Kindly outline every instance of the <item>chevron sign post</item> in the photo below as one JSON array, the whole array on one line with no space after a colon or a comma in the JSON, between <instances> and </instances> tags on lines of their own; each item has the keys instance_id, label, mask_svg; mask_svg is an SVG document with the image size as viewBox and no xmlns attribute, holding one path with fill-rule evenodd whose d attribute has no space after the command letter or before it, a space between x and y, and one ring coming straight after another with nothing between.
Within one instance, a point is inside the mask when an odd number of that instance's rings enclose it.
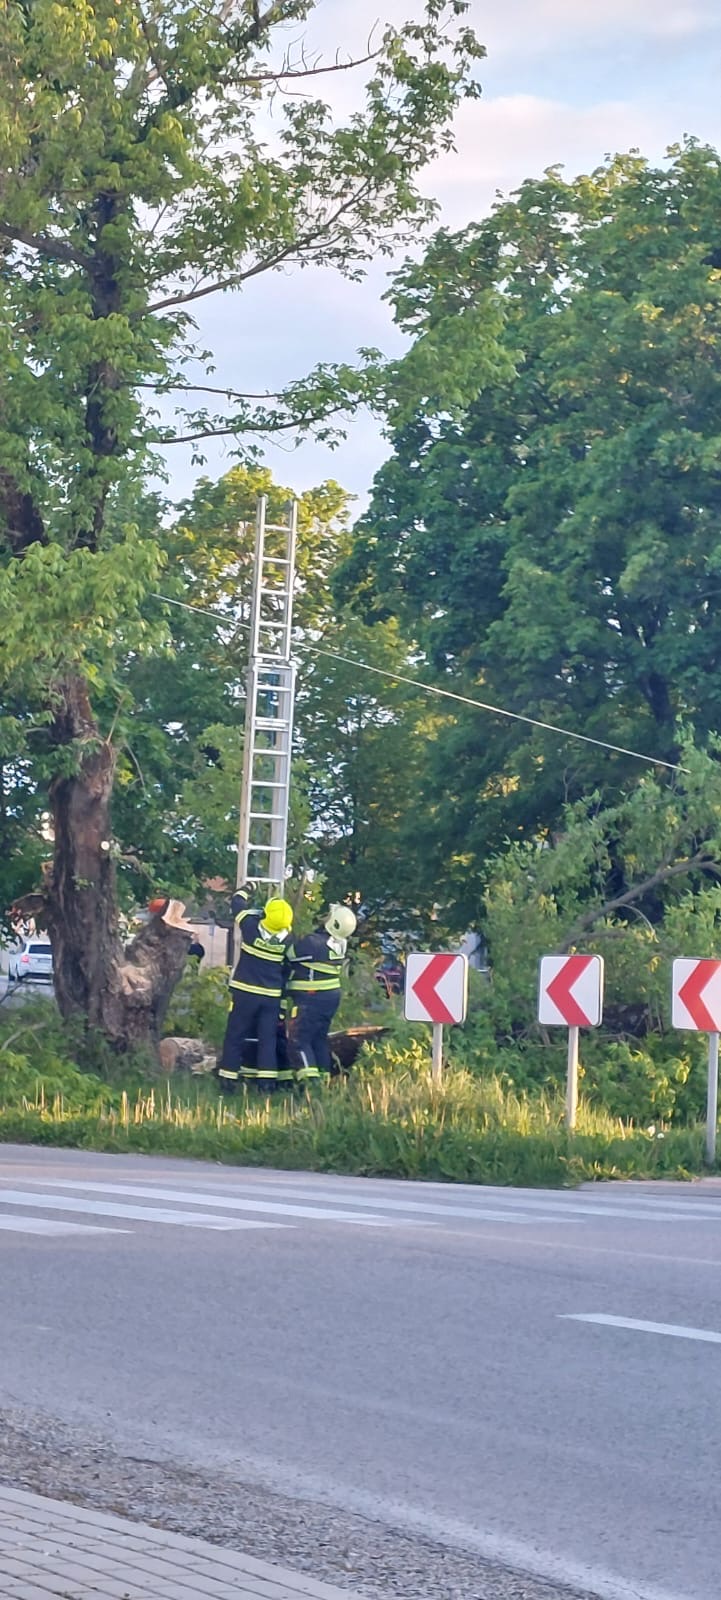
<instances>
[{"instance_id":1,"label":"chevron sign post","mask_svg":"<svg viewBox=\"0 0 721 1600\"><path fill-rule=\"evenodd\" d=\"M463 1023L466 1015L468 987L468 961L466 956L454 953L410 953L407 958L404 999L404 1015L407 1020L433 1023L432 1066L434 1081L440 1081L442 1070L443 1025Z\"/></svg>"},{"instance_id":2,"label":"chevron sign post","mask_svg":"<svg viewBox=\"0 0 721 1600\"><path fill-rule=\"evenodd\" d=\"M566 1123L571 1130L575 1127L577 1114L579 1027L597 1027L602 1020L604 967L602 957L595 955L572 954L561 956L545 956L540 959L539 978L538 1021L547 1026L567 1026L569 1031L568 1049Z\"/></svg>"},{"instance_id":3,"label":"chevron sign post","mask_svg":"<svg viewBox=\"0 0 721 1600\"><path fill-rule=\"evenodd\" d=\"M706 1158L709 1166L715 1163L717 1131L718 1098L719 1033L721 1029L721 960L678 958L673 961L672 988L672 1027L682 1030L707 1032L709 1036L706 1139Z\"/></svg>"}]
</instances>

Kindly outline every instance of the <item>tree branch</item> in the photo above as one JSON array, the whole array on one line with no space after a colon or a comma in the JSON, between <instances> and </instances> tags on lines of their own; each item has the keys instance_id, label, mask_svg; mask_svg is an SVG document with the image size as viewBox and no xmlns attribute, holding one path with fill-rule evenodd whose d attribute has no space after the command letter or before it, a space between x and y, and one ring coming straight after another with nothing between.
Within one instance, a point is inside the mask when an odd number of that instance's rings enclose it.
<instances>
[{"instance_id":1,"label":"tree branch","mask_svg":"<svg viewBox=\"0 0 721 1600\"><path fill-rule=\"evenodd\" d=\"M152 38L150 27L145 16L141 5L138 5L138 15L142 32L145 39L153 69L145 78L145 85L146 89L159 80L162 82L169 96L172 91L165 72L160 62L155 44Z\"/></svg>"},{"instance_id":2,"label":"tree branch","mask_svg":"<svg viewBox=\"0 0 721 1600\"><path fill-rule=\"evenodd\" d=\"M248 392L242 392L218 386L200 385L179 382L175 383L156 383L148 381L140 381L130 386L137 388L145 388L161 393L187 392L212 394L236 401L253 401L257 402L275 400L280 400L282 391Z\"/></svg>"},{"instance_id":3,"label":"tree branch","mask_svg":"<svg viewBox=\"0 0 721 1600\"><path fill-rule=\"evenodd\" d=\"M91 258L67 243L42 234L37 235L11 224L0 222L0 235L17 244L21 244L49 258L82 267L88 271L92 265Z\"/></svg>"},{"instance_id":4,"label":"tree branch","mask_svg":"<svg viewBox=\"0 0 721 1600\"><path fill-rule=\"evenodd\" d=\"M297 68L290 67L234 78L233 82L238 85L253 85L271 82L281 83L290 80L308 78L324 75L349 71L376 60L381 53L381 46L371 51L362 57L341 61L337 60L329 65Z\"/></svg>"},{"instance_id":5,"label":"tree branch","mask_svg":"<svg viewBox=\"0 0 721 1600\"><path fill-rule=\"evenodd\" d=\"M310 230L290 243L275 255L258 262L245 271L193 290L154 302L145 308L144 315L187 304L211 294L239 287L244 283L265 272L274 270L294 255L302 252L325 237L349 209L358 204L370 187L370 180L365 180L358 190L344 200L328 218L314 230Z\"/></svg>"},{"instance_id":6,"label":"tree branch","mask_svg":"<svg viewBox=\"0 0 721 1600\"><path fill-rule=\"evenodd\" d=\"M631 905L650 891L674 877L690 873L695 867L718 874L720 870L715 860L702 848L696 854L681 861L661 866L645 880L624 893L594 908L579 918L568 936L557 948L557 954L564 954L576 943L580 935L592 928L599 920L615 911Z\"/></svg>"},{"instance_id":7,"label":"tree branch","mask_svg":"<svg viewBox=\"0 0 721 1600\"><path fill-rule=\"evenodd\" d=\"M233 436L237 436L241 433L254 433L273 438L278 432L304 428L322 419L313 414L303 417L295 418L272 424L267 422L254 425L246 419L233 425L196 431L188 434L154 438L152 443L164 448L171 445L193 443L201 440ZM340 411L344 408L338 404L328 415L335 411Z\"/></svg>"}]
</instances>

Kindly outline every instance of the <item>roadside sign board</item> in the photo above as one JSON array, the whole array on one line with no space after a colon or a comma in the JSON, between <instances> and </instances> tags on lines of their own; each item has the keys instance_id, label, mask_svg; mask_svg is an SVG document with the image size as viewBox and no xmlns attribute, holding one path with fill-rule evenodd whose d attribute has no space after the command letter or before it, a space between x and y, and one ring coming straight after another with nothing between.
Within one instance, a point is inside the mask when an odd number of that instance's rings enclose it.
<instances>
[{"instance_id":1,"label":"roadside sign board","mask_svg":"<svg viewBox=\"0 0 721 1600\"><path fill-rule=\"evenodd\" d=\"M598 1026L602 1020L603 998L603 959L597 955L572 954L541 957L539 979L538 1021L546 1026L565 1026L571 1028Z\"/></svg>"},{"instance_id":2,"label":"roadside sign board","mask_svg":"<svg viewBox=\"0 0 721 1600\"><path fill-rule=\"evenodd\" d=\"M677 958L673 960L672 979L672 1026L681 1030L706 1032L709 1036L708 1045L707 1107L706 1124L706 1159L709 1166L715 1165L718 1115L719 1041L721 1029L721 961L710 958Z\"/></svg>"},{"instance_id":3,"label":"roadside sign board","mask_svg":"<svg viewBox=\"0 0 721 1600\"><path fill-rule=\"evenodd\" d=\"M721 1031L721 960L678 958L673 961L672 992L672 1026L677 1029L713 1033Z\"/></svg>"},{"instance_id":4,"label":"roadside sign board","mask_svg":"<svg viewBox=\"0 0 721 1600\"><path fill-rule=\"evenodd\" d=\"M468 985L468 960L466 956L453 953L412 953L407 956L404 1001L404 1014L407 1021L432 1023L437 1025L462 1023L466 1017Z\"/></svg>"}]
</instances>

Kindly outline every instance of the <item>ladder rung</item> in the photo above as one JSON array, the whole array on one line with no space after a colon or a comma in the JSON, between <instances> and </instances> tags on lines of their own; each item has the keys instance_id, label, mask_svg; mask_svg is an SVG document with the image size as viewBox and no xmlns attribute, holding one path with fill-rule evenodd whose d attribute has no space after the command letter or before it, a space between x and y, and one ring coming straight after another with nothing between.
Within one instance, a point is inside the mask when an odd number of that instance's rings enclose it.
<instances>
[{"instance_id":1,"label":"ladder rung","mask_svg":"<svg viewBox=\"0 0 721 1600\"><path fill-rule=\"evenodd\" d=\"M284 782L276 780L266 780L256 777L252 777L251 782L254 788L274 789L283 790L289 786Z\"/></svg>"},{"instance_id":2,"label":"ladder rung","mask_svg":"<svg viewBox=\"0 0 721 1600\"><path fill-rule=\"evenodd\" d=\"M284 820L284 813L277 814L261 812L251 812L249 814L249 819L253 820L274 821L278 820L280 821Z\"/></svg>"},{"instance_id":3,"label":"ladder rung","mask_svg":"<svg viewBox=\"0 0 721 1600\"><path fill-rule=\"evenodd\" d=\"M255 722L256 728L266 730L289 731L289 723L287 719L266 717L256 717Z\"/></svg>"}]
</instances>

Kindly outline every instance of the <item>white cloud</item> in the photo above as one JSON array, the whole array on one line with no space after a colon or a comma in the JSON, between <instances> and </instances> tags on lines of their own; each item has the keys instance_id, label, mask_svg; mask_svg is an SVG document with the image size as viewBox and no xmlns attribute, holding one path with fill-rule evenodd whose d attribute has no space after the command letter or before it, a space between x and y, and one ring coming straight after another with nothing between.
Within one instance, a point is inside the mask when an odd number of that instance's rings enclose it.
<instances>
[{"instance_id":1,"label":"white cloud","mask_svg":"<svg viewBox=\"0 0 721 1600\"><path fill-rule=\"evenodd\" d=\"M524 93L466 103L459 113L456 126L457 151L434 162L425 176L424 187L441 199L444 222L457 227L488 212L497 191L508 194L526 178L538 176L550 165L562 164L570 177L598 166L606 154L638 147L644 152L659 157L674 134L660 108L624 101L612 101L581 107Z\"/></svg>"},{"instance_id":2,"label":"white cloud","mask_svg":"<svg viewBox=\"0 0 721 1600\"><path fill-rule=\"evenodd\" d=\"M470 11L473 23L488 49L491 59L502 54L526 55L540 46L551 53L594 39L609 43L615 35L625 39L634 34L652 39L681 39L691 37L718 23L718 10L713 0L506 0L503 5L486 4L479 0L471 0Z\"/></svg>"}]
</instances>

